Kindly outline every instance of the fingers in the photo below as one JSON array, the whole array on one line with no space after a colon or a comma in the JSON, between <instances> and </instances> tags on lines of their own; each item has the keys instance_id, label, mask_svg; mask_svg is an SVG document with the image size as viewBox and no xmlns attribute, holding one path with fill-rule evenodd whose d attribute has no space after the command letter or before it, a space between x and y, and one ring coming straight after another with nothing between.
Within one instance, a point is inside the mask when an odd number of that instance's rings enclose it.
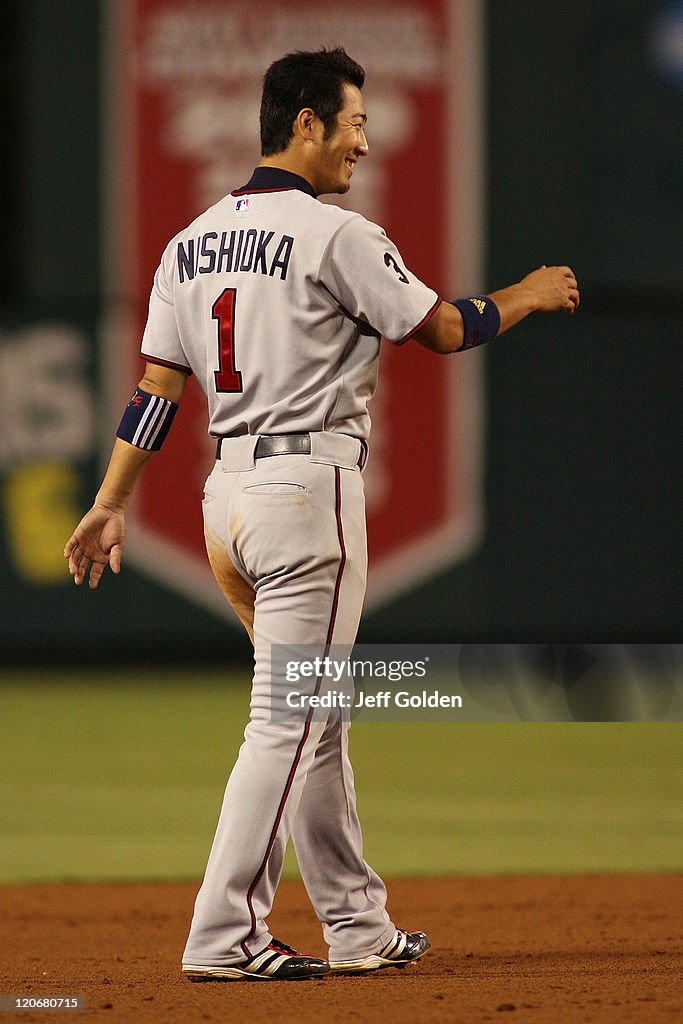
<instances>
[{"instance_id":1,"label":"fingers","mask_svg":"<svg viewBox=\"0 0 683 1024\"><path fill-rule=\"evenodd\" d=\"M569 314L574 313L579 306L580 302L580 297L577 280L574 273L570 267L560 267L564 277L565 285L568 289L567 297L568 303L565 308Z\"/></svg>"},{"instance_id":2,"label":"fingers","mask_svg":"<svg viewBox=\"0 0 683 1024\"><path fill-rule=\"evenodd\" d=\"M89 582L89 588L95 589L108 562L107 558L92 558L82 550L77 540L72 537L65 547L64 553L68 560L68 569L76 585L80 586L84 581L90 569ZM118 552L116 573L120 572L120 552Z\"/></svg>"},{"instance_id":3,"label":"fingers","mask_svg":"<svg viewBox=\"0 0 683 1024\"><path fill-rule=\"evenodd\" d=\"M74 533L65 546L64 551L64 555L68 560L68 569L76 584L78 585L82 582L87 566L88 561L84 553L81 549L76 535Z\"/></svg>"},{"instance_id":4,"label":"fingers","mask_svg":"<svg viewBox=\"0 0 683 1024\"><path fill-rule=\"evenodd\" d=\"M68 568L71 575L75 577L79 567L81 559L81 553L76 538L72 537L65 547L64 552L65 557L68 559Z\"/></svg>"},{"instance_id":5,"label":"fingers","mask_svg":"<svg viewBox=\"0 0 683 1024\"><path fill-rule=\"evenodd\" d=\"M567 309L568 314L574 313L580 304L580 294L575 284L570 290L568 295L569 305Z\"/></svg>"},{"instance_id":6,"label":"fingers","mask_svg":"<svg viewBox=\"0 0 683 1024\"><path fill-rule=\"evenodd\" d=\"M568 315L572 315L578 307L580 303L578 292L575 291L568 294L561 307L562 311Z\"/></svg>"},{"instance_id":7,"label":"fingers","mask_svg":"<svg viewBox=\"0 0 683 1024\"><path fill-rule=\"evenodd\" d=\"M116 574L120 573L122 556L124 545L124 526L122 514L93 507L84 517L64 547L64 555L68 561L68 569L76 585L81 585L88 576L89 588L95 589L98 585L106 566L110 564L112 571Z\"/></svg>"},{"instance_id":8,"label":"fingers","mask_svg":"<svg viewBox=\"0 0 683 1024\"><path fill-rule=\"evenodd\" d=\"M580 304L580 296L578 288L578 283L573 271L569 266L557 266L559 267L543 268L553 271L557 274L561 275L561 286L565 293L560 308L566 313L570 315L574 313Z\"/></svg>"},{"instance_id":9,"label":"fingers","mask_svg":"<svg viewBox=\"0 0 683 1024\"><path fill-rule=\"evenodd\" d=\"M84 579L90 564L90 559L80 548L77 543L71 547L68 562L68 567L76 585L81 585Z\"/></svg>"},{"instance_id":10,"label":"fingers","mask_svg":"<svg viewBox=\"0 0 683 1024\"><path fill-rule=\"evenodd\" d=\"M577 283L575 275L572 269L568 266L548 266L544 264L538 269L542 271L545 270L551 275L560 275L575 286Z\"/></svg>"},{"instance_id":11,"label":"fingers","mask_svg":"<svg viewBox=\"0 0 683 1024\"><path fill-rule=\"evenodd\" d=\"M94 561L91 566L88 585L90 589L96 589L106 566L107 562L102 562Z\"/></svg>"},{"instance_id":12,"label":"fingers","mask_svg":"<svg viewBox=\"0 0 683 1024\"><path fill-rule=\"evenodd\" d=\"M123 544L117 544L112 547L109 558L109 564L111 569L115 574L119 574L121 570L121 560L123 552Z\"/></svg>"}]
</instances>

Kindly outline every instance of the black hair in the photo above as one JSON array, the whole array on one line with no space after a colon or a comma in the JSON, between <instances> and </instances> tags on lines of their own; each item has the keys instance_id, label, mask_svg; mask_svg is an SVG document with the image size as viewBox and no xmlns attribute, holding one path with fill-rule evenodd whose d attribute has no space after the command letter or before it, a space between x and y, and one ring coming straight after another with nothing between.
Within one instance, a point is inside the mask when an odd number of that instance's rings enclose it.
<instances>
[{"instance_id":1,"label":"black hair","mask_svg":"<svg viewBox=\"0 0 683 1024\"><path fill-rule=\"evenodd\" d=\"M283 152L292 140L294 119L303 108L310 107L323 122L326 138L330 135L336 125L336 118L343 105L343 86L348 83L361 89L365 80L365 70L347 55L342 47L311 52L298 51L287 55L272 63L264 77L260 116L261 149L263 157Z\"/></svg>"}]
</instances>

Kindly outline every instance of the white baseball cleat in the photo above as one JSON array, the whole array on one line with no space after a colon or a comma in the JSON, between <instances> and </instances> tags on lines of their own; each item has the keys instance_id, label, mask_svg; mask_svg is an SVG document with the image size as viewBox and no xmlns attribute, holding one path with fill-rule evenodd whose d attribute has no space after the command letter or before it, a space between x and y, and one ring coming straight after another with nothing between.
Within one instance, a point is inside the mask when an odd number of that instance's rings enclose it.
<instances>
[{"instance_id":1,"label":"white baseball cleat","mask_svg":"<svg viewBox=\"0 0 683 1024\"><path fill-rule=\"evenodd\" d=\"M388 967L394 967L403 968L407 965L420 959L431 946L427 935L423 932L410 933L398 928L393 938L379 952L359 959L339 961L329 961L330 971L340 973L362 973Z\"/></svg>"},{"instance_id":2,"label":"white baseball cleat","mask_svg":"<svg viewBox=\"0 0 683 1024\"><path fill-rule=\"evenodd\" d=\"M302 980L322 976L329 973L330 967L326 960L297 954L299 953L274 938L267 947L250 959L235 965L225 966L182 964L182 972L191 982L248 980Z\"/></svg>"}]
</instances>

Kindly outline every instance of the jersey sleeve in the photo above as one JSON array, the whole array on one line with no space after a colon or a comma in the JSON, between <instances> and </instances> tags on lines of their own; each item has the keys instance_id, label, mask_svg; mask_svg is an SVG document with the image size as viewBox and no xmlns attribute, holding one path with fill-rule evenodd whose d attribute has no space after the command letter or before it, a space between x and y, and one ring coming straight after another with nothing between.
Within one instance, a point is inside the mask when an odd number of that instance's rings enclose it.
<instances>
[{"instance_id":1,"label":"jersey sleeve","mask_svg":"<svg viewBox=\"0 0 683 1024\"><path fill-rule=\"evenodd\" d=\"M150 296L148 316L141 344L141 356L148 361L180 370L189 374L192 372L182 346L178 328L172 294L168 284L164 258L156 271Z\"/></svg>"},{"instance_id":2,"label":"jersey sleeve","mask_svg":"<svg viewBox=\"0 0 683 1024\"><path fill-rule=\"evenodd\" d=\"M331 239L321 261L320 280L352 317L367 323L381 335L397 345L408 340L426 323L441 303L439 296L407 269L397 248L381 228L359 215L346 222Z\"/></svg>"}]
</instances>

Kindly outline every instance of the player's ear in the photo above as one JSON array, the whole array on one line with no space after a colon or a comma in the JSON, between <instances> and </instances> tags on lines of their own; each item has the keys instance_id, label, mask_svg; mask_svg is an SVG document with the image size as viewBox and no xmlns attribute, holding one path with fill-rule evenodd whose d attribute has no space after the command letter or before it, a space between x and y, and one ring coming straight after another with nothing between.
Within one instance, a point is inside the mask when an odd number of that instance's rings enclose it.
<instances>
[{"instance_id":1,"label":"player's ear","mask_svg":"<svg viewBox=\"0 0 683 1024\"><path fill-rule=\"evenodd\" d=\"M320 122L315 112L310 108L303 108L298 114L293 125L294 136L298 135L303 141L313 141L316 136L316 127Z\"/></svg>"}]
</instances>

